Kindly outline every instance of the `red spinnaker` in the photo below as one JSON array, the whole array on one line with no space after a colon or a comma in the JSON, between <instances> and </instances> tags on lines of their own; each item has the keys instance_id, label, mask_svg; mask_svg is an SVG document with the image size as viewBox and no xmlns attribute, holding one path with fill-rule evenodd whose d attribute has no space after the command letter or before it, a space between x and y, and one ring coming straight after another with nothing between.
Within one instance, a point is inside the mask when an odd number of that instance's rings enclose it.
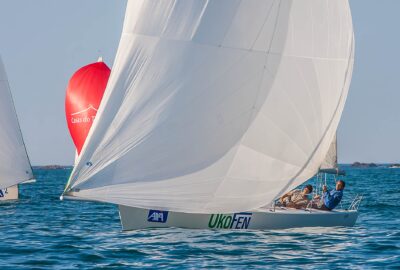
<instances>
[{"instance_id":1,"label":"red spinnaker","mask_svg":"<svg viewBox=\"0 0 400 270\"><path fill-rule=\"evenodd\" d=\"M69 82L66 92L65 108L66 118L69 130L77 150L78 154L80 153L95 117L105 90L111 70L103 61L91 64L90 64L81 68L73 74Z\"/></svg>"}]
</instances>

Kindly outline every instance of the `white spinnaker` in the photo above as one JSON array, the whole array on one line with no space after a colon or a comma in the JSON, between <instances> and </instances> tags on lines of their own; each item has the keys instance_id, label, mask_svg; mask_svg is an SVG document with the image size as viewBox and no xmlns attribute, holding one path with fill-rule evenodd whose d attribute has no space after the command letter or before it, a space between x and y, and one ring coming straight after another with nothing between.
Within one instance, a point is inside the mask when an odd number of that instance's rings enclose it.
<instances>
[{"instance_id":1,"label":"white spinnaker","mask_svg":"<svg viewBox=\"0 0 400 270\"><path fill-rule=\"evenodd\" d=\"M144 208L154 208L197 213L228 212L250 210L264 205L286 190L305 181L317 172L327 152L337 127L349 87L353 60L353 30L348 0L253 0L220 0L214 1L184 0L142 1L128 1L123 33L110 79L95 121L66 189L66 195Z\"/></svg>"},{"instance_id":2,"label":"white spinnaker","mask_svg":"<svg viewBox=\"0 0 400 270\"><path fill-rule=\"evenodd\" d=\"M0 56L0 189L9 187L33 178L33 175L31 167L24 144L15 109L4 65Z\"/></svg>"}]
</instances>

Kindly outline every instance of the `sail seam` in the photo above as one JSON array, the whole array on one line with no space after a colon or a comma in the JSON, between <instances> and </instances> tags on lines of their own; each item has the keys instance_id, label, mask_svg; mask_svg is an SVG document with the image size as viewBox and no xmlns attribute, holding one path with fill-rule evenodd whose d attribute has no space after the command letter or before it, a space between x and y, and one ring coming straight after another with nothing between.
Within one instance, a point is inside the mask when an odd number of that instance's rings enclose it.
<instances>
[{"instance_id":1,"label":"sail seam","mask_svg":"<svg viewBox=\"0 0 400 270\"><path fill-rule=\"evenodd\" d=\"M275 22L274 27L273 36L268 47L268 49L265 53L264 69L261 77L256 97L252 107L254 113L254 107L257 102L261 87L267 69L265 67L268 61L269 57L269 53L272 47L276 34L277 26L281 11L281 3L280 1L278 8L278 13ZM243 139L246 133L245 131L242 136L242 137L237 144L237 148L229 168L228 169L224 178L219 184L212 196L215 200L216 195L226 180L228 175L232 169L235 160L240 146L242 145ZM210 200L210 202L206 204L202 209L206 209L211 202ZM252 114L250 120L253 116L253 114ZM250 124L248 128L252 125Z\"/></svg>"}]
</instances>

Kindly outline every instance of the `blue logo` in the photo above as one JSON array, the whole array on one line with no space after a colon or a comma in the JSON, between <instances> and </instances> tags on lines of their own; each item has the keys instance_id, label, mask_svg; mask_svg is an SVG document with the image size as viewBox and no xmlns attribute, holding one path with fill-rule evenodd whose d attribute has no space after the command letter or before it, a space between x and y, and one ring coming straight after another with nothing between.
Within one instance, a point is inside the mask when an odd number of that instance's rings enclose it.
<instances>
[{"instance_id":1,"label":"blue logo","mask_svg":"<svg viewBox=\"0 0 400 270\"><path fill-rule=\"evenodd\" d=\"M6 194L8 194L8 192L7 188L3 190L0 189L0 198L5 197Z\"/></svg>"},{"instance_id":2,"label":"blue logo","mask_svg":"<svg viewBox=\"0 0 400 270\"><path fill-rule=\"evenodd\" d=\"M149 211L147 219L148 223L149 222L166 223L167 221L168 215L168 211L153 210L149 210Z\"/></svg>"}]
</instances>

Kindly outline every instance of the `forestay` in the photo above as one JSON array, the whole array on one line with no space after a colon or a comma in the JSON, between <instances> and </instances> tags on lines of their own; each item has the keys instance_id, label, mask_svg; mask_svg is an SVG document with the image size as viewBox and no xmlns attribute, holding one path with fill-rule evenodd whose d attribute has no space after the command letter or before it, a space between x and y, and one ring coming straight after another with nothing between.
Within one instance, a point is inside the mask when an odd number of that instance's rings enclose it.
<instances>
[{"instance_id":1,"label":"forestay","mask_svg":"<svg viewBox=\"0 0 400 270\"><path fill-rule=\"evenodd\" d=\"M122 36L109 82L93 126L66 189L65 195L143 208L154 208L196 213L235 212L258 208L270 202L281 193L302 183L317 172L334 137L348 92L353 63L353 30L348 0L253 0L175 0L149 1L128 1Z\"/></svg>"},{"instance_id":2,"label":"forestay","mask_svg":"<svg viewBox=\"0 0 400 270\"><path fill-rule=\"evenodd\" d=\"M4 65L0 56L0 189L6 188L33 178L33 175L31 167L24 144L15 109Z\"/></svg>"}]
</instances>

